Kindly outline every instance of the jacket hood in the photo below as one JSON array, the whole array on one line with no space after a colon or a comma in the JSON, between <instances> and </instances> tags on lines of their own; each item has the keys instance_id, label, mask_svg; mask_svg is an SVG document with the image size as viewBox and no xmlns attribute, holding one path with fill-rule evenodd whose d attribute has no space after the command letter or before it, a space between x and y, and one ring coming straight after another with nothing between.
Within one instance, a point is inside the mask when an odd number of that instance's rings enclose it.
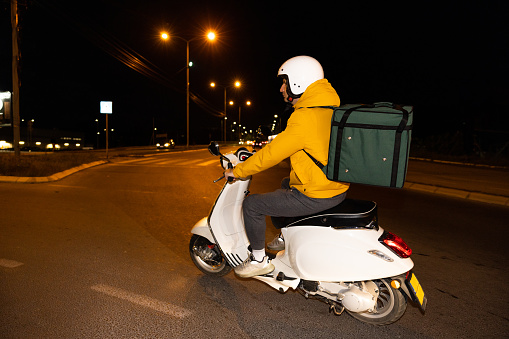
<instances>
[{"instance_id":1,"label":"jacket hood","mask_svg":"<svg viewBox=\"0 0 509 339\"><path fill-rule=\"evenodd\" d=\"M340 106L340 101L339 96L327 79L322 79L316 81L309 86L295 105L294 108L297 109L302 107L325 106Z\"/></svg>"}]
</instances>

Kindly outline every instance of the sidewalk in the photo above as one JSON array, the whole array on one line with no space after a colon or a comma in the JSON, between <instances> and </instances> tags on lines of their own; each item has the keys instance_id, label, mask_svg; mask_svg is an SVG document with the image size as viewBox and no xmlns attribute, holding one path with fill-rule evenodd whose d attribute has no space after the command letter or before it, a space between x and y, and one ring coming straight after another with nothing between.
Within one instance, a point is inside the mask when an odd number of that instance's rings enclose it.
<instances>
[{"instance_id":1,"label":"sidewalk","mask_svg":"<svg viewBox=\"0 0 509 339\"><path fill-rule=\"evenodd\" d=\"M88 164L84 164L46 177L24 177L4 176L0 176L0 183L40 183L56 181L82 170L99 165L103 164L107 162L106 160L102 160L94 162Z\"/></svg>"},{"instance_id":2,"label":"sidewalk","mask_svg":"<svg viewBox=\"0 0 509 339\"><path fill-rule=\"evenodd\" d=\"M438 194L495 204L509 206L509 169L505 168L473 165L415 159L411 158L409 162L406 180L404 188L423 191Z\"/></svg>"}]
</instances>

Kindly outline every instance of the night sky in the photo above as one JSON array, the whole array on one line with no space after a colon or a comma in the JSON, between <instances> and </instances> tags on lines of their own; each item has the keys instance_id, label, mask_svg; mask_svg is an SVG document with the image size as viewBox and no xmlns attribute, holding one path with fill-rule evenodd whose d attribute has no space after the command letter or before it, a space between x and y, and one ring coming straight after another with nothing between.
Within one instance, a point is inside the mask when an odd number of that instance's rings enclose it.
<instances>
[{"instance_id":1,"label":"night sky","mask_svg":"<svg viewBox=\"0 0 509 339\"><path fill-rule=\"evenodd\" d=\"M468 130L509 132L509 8L506 1L478 1L406 2L406 6L392 5L388 2L340 2L320 1L298 2L236 1L134 1L130 0L88 1L19 0L21 67L21 118L35 119L35 127L84 131L93 145L97 118L104 120L99 111L99 100L113 100L113 114L110 119L116 145L144 145L150 142L153 120L159 131L166 131L176 138L185 130L185 77L186 43L177 39L163 42L158 35L164 29L185 39L196 39L190 42L191 76L191 91L200 97L208 108L191 103L191 143L202 143L219 138L220 119L215 113L223 111L223 88L209 88L210 81L229 86L236 80L242 81L242 89L228 89L228 97L237 103L251 100L252 106L242 108L242 123L253 129L262 124L271 124L274 114L281 114L285 106L279 92L280 82L276 77L279 66L288 58L298 55L310 55L322 62L326 77L336 89L343 103L366 103L388 101L414 106L414 136L419 137ZM10 3L3 1L0 10L0 91L12 90ZM126 55L135 55L143 64L143 74L126 64ZM218 41L211 43L201 38L209 27L217 33ZM228 119L237 120L239 110L237 105L228 109Z\"/></svg>"}]
</instances>

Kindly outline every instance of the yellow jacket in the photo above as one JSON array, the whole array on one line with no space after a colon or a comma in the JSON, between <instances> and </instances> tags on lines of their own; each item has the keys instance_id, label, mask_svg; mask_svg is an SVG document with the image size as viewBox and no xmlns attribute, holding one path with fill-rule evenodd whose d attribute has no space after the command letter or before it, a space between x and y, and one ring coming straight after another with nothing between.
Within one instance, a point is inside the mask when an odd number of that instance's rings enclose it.
<instances>
[{"instance_id":1,"label":"yellow jacket","mask_svg":"<svg viewBox=\"0 0 509 339\"><path fill-rule=\"evenodd\" d=\"M232 173L237 177L242 178L255 174L271 167L289 157L291 162L290 187L297 189L302 193L311 198L329 198L343 193L348 190L350 184L330 181L321 170L309 157L303 150L305 150L323 164L327 164L327 160L332 113L332 109L316 108L310 108L316 106L338 106L340 102L339 96L326 78L315 82L309 86L294 106L295 110L289 119L285 130L278 135L275 139L243 163L237 165Z\"/></svg>"}]
</instances>

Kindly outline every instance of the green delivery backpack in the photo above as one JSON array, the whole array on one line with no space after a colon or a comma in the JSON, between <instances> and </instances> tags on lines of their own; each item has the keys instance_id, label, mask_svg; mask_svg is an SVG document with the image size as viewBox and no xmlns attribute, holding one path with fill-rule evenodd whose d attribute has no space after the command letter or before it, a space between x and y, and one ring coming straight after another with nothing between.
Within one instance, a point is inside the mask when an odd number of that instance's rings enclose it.
<instances>
[{"instance_id":1,"label":"green delivery backpack","mask_svg":"<svg viewBox=\"0 0 509 339\"><path fill-rule=\"evenodd\" d=\"M413 107L384 102L379 102L372 104L347 104L336 107L328 107L335 110L332 116L328 158L328 165L323 165L307 152L308 156L321 168L329 180L399 188L403 187L406 176L413 118Z\"/></svg>"}]
</instances>

